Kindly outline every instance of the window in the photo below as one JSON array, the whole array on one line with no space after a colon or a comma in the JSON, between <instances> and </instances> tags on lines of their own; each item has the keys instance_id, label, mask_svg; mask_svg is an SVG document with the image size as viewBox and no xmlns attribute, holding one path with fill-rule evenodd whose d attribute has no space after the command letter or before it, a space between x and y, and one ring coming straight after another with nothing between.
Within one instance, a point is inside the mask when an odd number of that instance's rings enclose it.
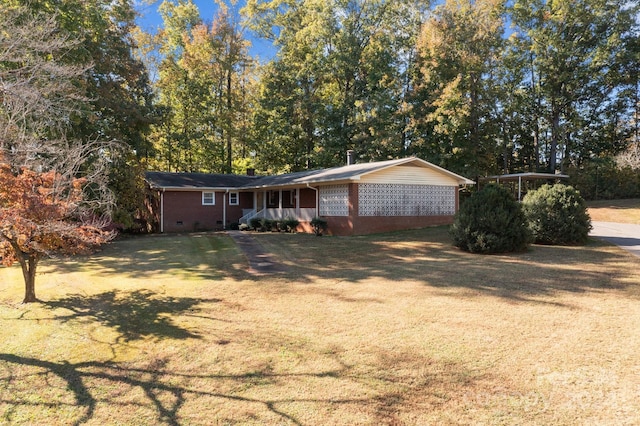
<instances>
[{"instance_id":1,"label":"window","mask_svg":"<svg viewBox=\"0 0 640 426\"><path fill-rule=\"evenodd\" d=\"M205 205L215 205L215 192L202 192L202 204Z\"/></svg>"},{"instance_id":2,"label":"window","mask_svg":"<svg viewBox=\"0 0 640 426\"><path fill-rule=\"evenodd\" d=\"M282 191L282 199L283 199L282 203L284 208L290 208L295 207L295 195L296 191L294 190L285 190L287 191Z\"/></svg>"},{"instance_id":3,"label":"window","mask_svg":"<svg viewBox=\"0 0 640 426\"><path fill-rule=\"evenodd\" d=\"M239 205L239 196L238 192L230 192L229 195L229 205Z\"/></svg>"},{"instance_id":4,"label":"window","mask_svg":"<svg viewBox=\"0 0 640 426\"><path fill-rule=\"evenodd\" d=\"M272 208L276 207L275 208L279 207L279 191L274 191L272 190L268 192L267 207Z\"/></svg>"}]
</instances>

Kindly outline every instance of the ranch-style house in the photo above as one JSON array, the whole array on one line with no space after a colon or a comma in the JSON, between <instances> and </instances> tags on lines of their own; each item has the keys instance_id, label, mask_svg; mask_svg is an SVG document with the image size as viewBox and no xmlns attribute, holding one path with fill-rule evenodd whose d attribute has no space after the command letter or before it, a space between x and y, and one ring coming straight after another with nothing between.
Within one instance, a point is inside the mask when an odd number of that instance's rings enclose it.
<instances>
[{"instance_id":1,"label":"ranch-style house","mask_svg":"<svg viewBox=\"0 0 640 426\"><path fill-rule=\"evenodd\" d=\"M451 223L459 205L459 188L464 185L473 185L473 181L418 158L411 158L347 165L339 167L268 176L189 173L146 172L146 180L152 194L152 205L159 232L185 232L226 229L233 223L247 223L253 218L279 219L294 218L300 221L299 231L311 231L310 222L314 217L323 217L328 223L327 233L333 235L360 235Z\"/></svg>"}]
</instances>

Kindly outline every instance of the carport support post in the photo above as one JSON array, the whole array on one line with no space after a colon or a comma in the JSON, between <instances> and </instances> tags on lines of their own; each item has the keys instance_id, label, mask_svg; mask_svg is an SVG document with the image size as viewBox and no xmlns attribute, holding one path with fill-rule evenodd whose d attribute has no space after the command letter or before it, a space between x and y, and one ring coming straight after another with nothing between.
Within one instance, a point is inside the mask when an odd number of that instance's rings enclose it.
<instances>
[{"instance_id":1,"label":"carport support post","mask_svg":"<svg viewBox=\"0 0 640 426\"><path fill-rule=\"evenodd\" d=\"M518 176L518 201L521 201L521 191L522 177L520 176Z\"/></svg>"}]
</instances>

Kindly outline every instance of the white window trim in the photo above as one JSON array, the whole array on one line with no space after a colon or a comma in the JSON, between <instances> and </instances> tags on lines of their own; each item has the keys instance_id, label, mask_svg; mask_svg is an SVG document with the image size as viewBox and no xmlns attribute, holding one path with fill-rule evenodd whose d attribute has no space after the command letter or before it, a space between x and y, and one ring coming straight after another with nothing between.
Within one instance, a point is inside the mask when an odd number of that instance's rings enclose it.
<instances>
[{"instance_id":1,"label":"white window trim","mask_svg":"<svg viewBox=\"0 0 640 426\"><path fill-rule=\"evenodd\" d=\"M211 206L215 205L215 192L211 191L203 191L202 194L202 205ZM208 194L212 194L211 198L212 198L211 202L205 202L205 195Z\"/></svg>"},{"instance_id":2,"label":"white window trim","mask_svg":"<svg viewBox=\"0 0 640 426\"><path fill-rule=\"evenodd\" d=\"M229 205L239 205L239 192L235 191L231 192L229 192ZM235 197L235 202L232 201L232 195L236 196Z\"/></svg>"}]
</instances>

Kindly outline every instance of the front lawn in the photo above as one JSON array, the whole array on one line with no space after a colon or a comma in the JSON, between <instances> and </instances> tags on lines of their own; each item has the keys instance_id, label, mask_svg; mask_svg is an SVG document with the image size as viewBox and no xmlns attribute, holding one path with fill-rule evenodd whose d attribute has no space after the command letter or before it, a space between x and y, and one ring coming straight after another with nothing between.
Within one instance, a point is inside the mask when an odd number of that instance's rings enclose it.
<instances>
[{"instance_id":1,"label":"front lawn","mask_svg":"<svg viewBox=\"0 0 640 426\"><path fill-rule=\"evenodd\" d=\"M588 211L593 221L617 222L622 223L640 224L640 199L625 199L621 200L601 200L588 202Z\"/></svg>"},{"instance_id":2,"label":"front lawn","mask_svg":"<svg viewBox=\"0 0 640 426\"><path fill-rule=\"evenodd\" d=\"M346 424L640 424L640 260L613 246L595 241L584 247L533 246L527 253L484 257L461 252L452 246L445 227L364 237L315 237L311 235L259 233L254 237L283 262L287 272L274 276L252 276L246 272L246 259L226 234L139 237L115 242L93 257L43 263L35 287L42 304L21 305L22 284L18 268L0 269L0 424L170 424Z\"/></svg>"}]
</instances>

